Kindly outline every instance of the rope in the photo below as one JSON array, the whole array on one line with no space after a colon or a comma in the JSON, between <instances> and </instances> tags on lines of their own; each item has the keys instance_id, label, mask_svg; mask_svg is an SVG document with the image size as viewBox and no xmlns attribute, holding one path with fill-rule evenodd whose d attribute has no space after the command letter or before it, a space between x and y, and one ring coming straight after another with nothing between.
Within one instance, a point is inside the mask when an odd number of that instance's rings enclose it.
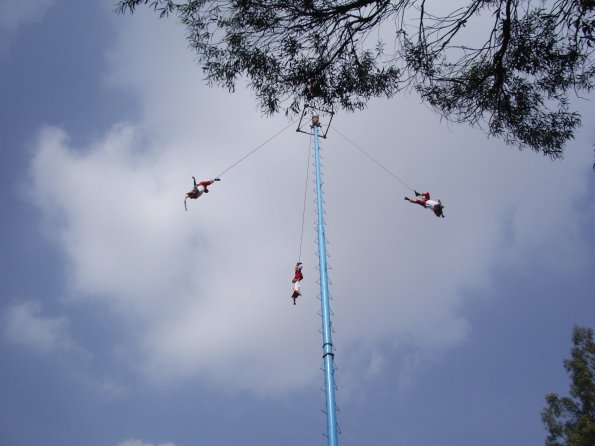
<instances>
[{"instance_id":1,"label":"rope","mask_svg":"<svg viewBox=\"0 0 595 446\"><path fill-rule=\"evenodd\" d=\"M312 138L310 138L307 167L306 178L304 190L303 210L302 215L300 242L298 262L301 262L302 246L303 242L304 226L305 217L306 203L308 183L310 166L310 162L312 145Z\"/></svg>"},{"instance_id":2,"label":"rope","mask_svg":"<svg viewBox=\"0 0 595 446\"><path fill-rule=\"evenodd\" d=\"M297 118L287 126L278 132L261 144L234 163L218 175L217 174L216 178L220 178L224 174L230 170L244 160L253 154L269 142L278 136L290 127L294 125L297 120Z\"/></svg>"},{"instance_id":3,"label":"rope","mask_svg":"<svg viewBox=\"0 0 595 446\"><path fill-rule=\"evenodd\" d=\"M391 171L383 165L377 160L354 142L342 133L334 126L332 128L342 137L346 140L367 157L388 173L391 176L408 189L412 192L415 192L415 190L403 181Z\"/></svg>"}]
</instances>

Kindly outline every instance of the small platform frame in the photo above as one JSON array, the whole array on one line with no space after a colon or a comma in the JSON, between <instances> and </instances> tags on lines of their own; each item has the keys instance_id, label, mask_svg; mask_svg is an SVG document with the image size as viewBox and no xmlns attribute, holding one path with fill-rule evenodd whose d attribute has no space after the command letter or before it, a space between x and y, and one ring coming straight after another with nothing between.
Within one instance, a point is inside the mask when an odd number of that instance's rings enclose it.
<instances>
[{"instance_id":1,"label":"small platform frame","mask_svg":"<svg viewBox=\"0 0 595 446\"><path fill-rule=\"evenodd\" d=\"M325 140L331 124L335 111L324 109L311 104L305 104L296 132L304 133L310 135L314 135L313 128L315 124L320 129L318 135ZM320 123L320 116L327 117L328 121L324 129ZM309 112L311 119L307 119L306 116Z\"/></svg>"}]
</instances>

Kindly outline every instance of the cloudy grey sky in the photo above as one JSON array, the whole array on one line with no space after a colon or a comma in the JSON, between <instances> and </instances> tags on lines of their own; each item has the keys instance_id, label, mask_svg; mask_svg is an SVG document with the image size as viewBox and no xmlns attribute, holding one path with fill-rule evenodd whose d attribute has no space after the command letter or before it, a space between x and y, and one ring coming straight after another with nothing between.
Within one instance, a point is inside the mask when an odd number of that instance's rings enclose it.
<instances>
[{"instance_id":1,"label":"cloudy grey sky","mask_svg":"<svg viewBox=\"0 0 595 446\"><path fill-rule=\"evenodd\" d=\"M309 138L291 128L222 176L222 180L184 212L182 201L193 177L213 178L290 123L284 117L262 118L248 89L233 94L206 87L175 19L161 21L144 9L133 16L114 16L112 0L0 0L0 171L3 177L0 270L0 446L64 446L323 445L325 426L319 306L316 278L313 184L309 183L302 259L304 266L303 297L294 308L289 297L293 267L298 257ZM568 146L566 160L555 162L486 137L481 130L444 123L414 97L401 96L389 101L376 99L364 113L335 115L333 125L414 188L430 191L446 203L445 220L402 200L410 191L369 160L332 129L322 144L336 348L340 445L542 445L546 434L539 417L547 391L566 392L568 381L561 362L569 354L572 325L595 326L595 234L595 175L592 171L595 115L591 101L577 101L584 125Z\"/></svg>"}]
</instances>

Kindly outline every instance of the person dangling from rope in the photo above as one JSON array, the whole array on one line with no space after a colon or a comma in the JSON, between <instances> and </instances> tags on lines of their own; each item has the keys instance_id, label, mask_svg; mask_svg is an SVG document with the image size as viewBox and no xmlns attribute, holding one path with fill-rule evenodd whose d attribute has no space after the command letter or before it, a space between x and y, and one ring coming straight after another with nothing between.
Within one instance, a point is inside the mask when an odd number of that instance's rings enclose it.
<instances>
[{"instance_id":1,"label":"person dangling from rope","mask_svg":"<svg viewBox=\"0 0 595 446\"><path fill-rule=\"evenodd\" d=\"M430 193L428 192L421 193L414 191L415 195L414 199L407 197L403 198L413 204L418 204L424 207L433 211L436 216L444 218L443 210L444 206L439 198L438 201L430 200Z\"/></svg>"},{"instance_id":2,"label":"person dangling from rope","mask_svg":"<svg viewBox=\"0 0 595 446\"><path fill-rule=\"evenodd\" d=\"M296 305L296 299L301 295L300 291L301 283L300 283L303 278L302 269L302 263L298 262L295 267L294 276L292 280L293 285L291 298L293 299L293 304Z\"/></svg>"},{"instance_id":3,"label":"person dangling from rope","mask_svg":"<svg viewBox=\"0 0 595 446\"><path fill-rule=\"evenodd\" d=\"M306 96L308 100L311 100L316 98L322 96L322 90L319 83L316 81L312 79L311 78L308 82L306 89Z\"/></svg>"},{"instance_id":4,"label":"person dangling from rope","mask_svg":"<svg viewBox=\"0 0 595 446\"><path fill-rule=\"evenodd\" d=\"M220 179L216 178L212 180L208 180L202 181L197 184L195 176L192 176L194 185L192 190L186 194L184 201L185 209L187 211L186 201L188 198L192 199L196 199L200 197L204 193L208 193L209 191L207 187L214 183L216 181L220 181Z\"/></svg>"}]
</instances>

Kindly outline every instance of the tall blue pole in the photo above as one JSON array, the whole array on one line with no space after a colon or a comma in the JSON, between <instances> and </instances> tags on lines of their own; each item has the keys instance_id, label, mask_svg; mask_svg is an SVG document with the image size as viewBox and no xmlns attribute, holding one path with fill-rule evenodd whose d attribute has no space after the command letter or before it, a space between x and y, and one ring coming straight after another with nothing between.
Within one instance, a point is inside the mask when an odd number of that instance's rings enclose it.
<instances>
[{"instance_id":1,"label":"tall blue pole","mask_svg":"<svg viewBox=\"0 0 595 446\"><path fill-rule=\"evenodd\" d=\"M335 395L334 370L334 355L332 342L330 308L328 285L325 229L324 224L320 160L318 134L319 132L319 125L318 120L313 118L315 163L316 169L317 210L318 220L318 243L319 259L320 281L323 345L323 356L325 376L326 407L328 446L338 446Z\"/></svg>"}]
</instances>

